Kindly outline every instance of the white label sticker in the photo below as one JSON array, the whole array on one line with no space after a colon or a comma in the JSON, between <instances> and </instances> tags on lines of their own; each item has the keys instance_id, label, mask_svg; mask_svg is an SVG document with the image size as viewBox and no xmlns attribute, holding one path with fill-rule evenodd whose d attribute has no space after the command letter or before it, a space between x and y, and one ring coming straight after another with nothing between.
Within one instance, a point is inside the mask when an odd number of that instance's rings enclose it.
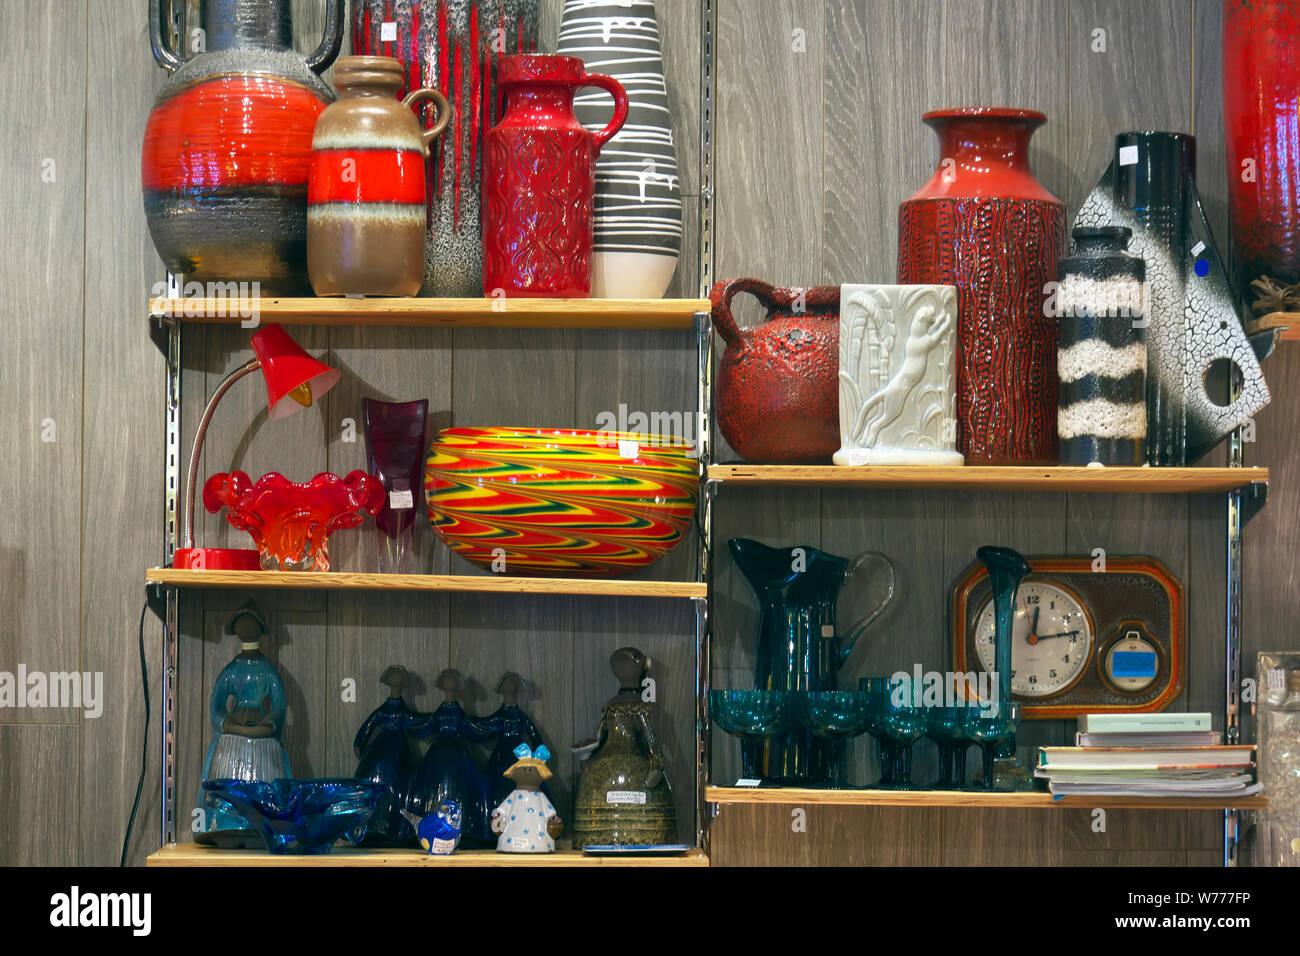
<instances>
[{"instance_id":1,"label":"white label sticker","mask_svg":"<svg viewBox=\"0 0 1300 956\"><path fill-rule=\"evenodd\" d=\"M639 451L639 446L637 442L633 440L619 440L618 447L618 453L621 458L628 459L634 459L638 457Z\"/></svg>"},{"instance_id":2,"label":"white label sticker","mask_svg":"<svg viewBox=\"0 0 1300 956\"><path fill-rule=\"evenodd\" d=\"M761 780L752 778L739 778L736 782L736 787L759 787L761 784Z\"/></svg>"},{"instance_id":3,"label":"white label sticker","mask_svg":"<svg viewBox=\"0 0 1300 956\"><path fill-rule=\"evenodd\" d=\"M381 42L395 42L397 39L397 23L391 21L381 23Z\"/></svg>"},{"instance_id":4,"label":"white label sticker","mask_svg":"<svg viewBox=\"0 0 1300 956\"><path fill-rule=\"evenodd\" d=\"M834 625L828 624L823 624L821 627L821 634L822 638L833 638L835 635L835 630Z\"/></svg>"},{"instance_id":5,"label":"white label sticker","mask_svg":"<svg viewBox=\"0 0 1300 956\"><path fill-rule=\"evenodd\" d=\"M1119 166L1136 165L1139 161L1139 148L1134 145L1129 146L1122 146L1119 151Z\"/></svg>"},{"instance_id":6,"label":"white label sticker","mask_svg":"<svg viewBox=\"0 0 1300 956\"><path fill-rule=\"evenodd\" d=\"M606 795L606 800L607 804L646 804L646 795L644 791L608 791Z\"/></svg>"},{"instance_id":7,"label":"white label sticker","mask_svg":"<svg viewBox=\"0 0 1300 956\"><path fill-rule=\"evenodd\" d=\"M851 466L861 466L869 464L870 452L868 449L850 449L848 456L848 464Z\"/></svg>"},{"instance_id":8,"label":"white label sticker","mask_svg":"<svg viewBox=\"0 0 1300 956\"><path fill-rule=\"evenodd\" d=\"M1200 254L1205 248L1204 242L1198 241L1192 248L1190 251L1193 256L1199 256Z\"/></svg>"},{"instance_id":9,"label":"white label sticker","mask_svg":"<svg viewBox=\"0 0 1300 956\"><path fill-rule=\"evenodd\" d=\"M1275 668L1267 670L1266 674L1267 686L1269 691L1278 692L1285 689L1285 671L1282 669Z\"/></svg>"},{"instance_id":10,"label":"white label sticker","mask_svg":"<svg viewBox=\"0 0 1300 956\"><path fill-rule=\"evenodd\" d=\"M389 509L393 511L409 510L414 507L413 494L412 490L394 490L389 493Z\"/></svg>"}]
</instances>

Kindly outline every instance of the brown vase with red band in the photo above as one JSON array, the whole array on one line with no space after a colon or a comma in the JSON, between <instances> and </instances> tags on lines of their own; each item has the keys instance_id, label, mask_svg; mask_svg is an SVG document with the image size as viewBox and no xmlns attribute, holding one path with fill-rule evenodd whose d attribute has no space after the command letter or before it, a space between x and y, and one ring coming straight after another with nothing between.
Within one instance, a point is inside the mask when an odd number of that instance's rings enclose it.
<instances>
[{"instance_id":1,"label":"brown vase with red band","mask_svg":"<svg viewBox=\"0 0 1300 956\"><path fill-rule=\"evenodd\" d=\"M450 115L446 98L434 89L416 89L402 100L396 98L403 85L402 63L389 57L356 56L339 58L333 75L341 98L322 112L315 129L308 187L308 266L312 287L318 295L414 296L420 289L425 273L426 197L425 163L430 143L445 129ZM432 101L438 118L428 130L423 130L412 107L423 101Z\"/></svg>"},{"instance_id":2,"label":"brown vase with red band","mask_svg":"<svg viewBox=\"0 0 1300 956\"><path fill-rule=\"evenodd\" d=\"M306 59L292 48L291 0L208 0L202 6L205 51L187 60L172 48L163 29L161 0L150 0L150 27L155 58L172 74L155 101L145 129L141 166L144 204L150 233L166 269L198 282L257 282L262 293L289 294L306 291L306 198L312 134L318 115L334 98L334 92L317 76L333 62L342 40L344 0L325 0L327 31L318 49Z\"/></svg>"},{"instance_id":3,"label":"brown vase with red band","mask_svg":"<svg viewBox=\"0 0 1300 956\"><path fill-rule=\"evenodd\" d=\"M1028 109L964 108L928 112L922 120L938 132L941 160L932 179L899 207L898 283L952 285L958 287L957 442L967 464L1045 463L1057 461L1057 325L1044 309L1064 243L1064 205L1035 180L1027 156L1032 132L1047 121L1045 115Z\"/></svg>"},{"instance_id":4,"label":"brown vase with red band","mask_svg":"<svg viewBox=\"0 0 1300 956\"><path fill-rule=\"evenodd\" d=\"M727 343L718 372L716 407L718 426L726 440L745 462L758 464L827 463L840 446L838 407L839 286L778 288L758 279L743 278L717 282L711 293L713 326ZM731 312L732 299L741 292L752 294L768 311L761 324L741 329Z\"/></svg>"}]
</instances>

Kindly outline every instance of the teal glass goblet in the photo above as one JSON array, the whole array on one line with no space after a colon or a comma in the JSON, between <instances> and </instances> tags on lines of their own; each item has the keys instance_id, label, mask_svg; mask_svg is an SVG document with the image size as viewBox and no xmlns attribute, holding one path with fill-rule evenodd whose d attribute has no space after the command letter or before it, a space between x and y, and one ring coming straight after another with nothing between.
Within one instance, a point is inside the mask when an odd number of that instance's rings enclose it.
<instances>
[{"instance_id":1,"label":"teal glass goblet","mask_svg":"<svg viewBox=\"0 0 1300 956\"><path fill-rule=\"evenodd\" d=\"M826 742L826 780L817 786L829 789L852 789L845 774L845 744L848 739L859 735L866 731L871 721L871 701L868 695L857 691L829 691L799 692L794 695L795 711L802 725L816 737Z\"/></svg>"},{"instance_id":2,"label":"teal glass goblet","mask_svg":"<svg viewBox=\"0 0 1300 956\"><path fill-rule=\"evenodd\" d=\"M975 704L966 708L965 728L969 739L978 744L982 750L983 773L981 782L970 789L991 791L997 789L995 770L995 764L1000 746L1014 737L1020 714L1020 705L1015 703L994 702L988 705Z\"/></svg>"},{"instance_id":3,"label":"teal glass goblet","mask_svg":"<svg viewBox=\"0 0 1300 956\"><path fill-rule=\"evenodd\" d=\"M882 776L870 787L874 789L892 789L896 779L899 747L886 735L882 715L884 710L880 703L880 699L889 693L889 677L864 677L859 679L859 692L867 698L869 718L866 730L877 742Z\"/></svg>"},{"instance_id":4,"label":"teal glass goblet","mask_svg":"<svg viewBox=\"0 0 1300 956\"><path fill-rule=\"evenodd\" d=\"M925 707L913 698L912 681L905 679L890 679L887 692L876 697L877 717L880 723L884 737L894 742L897 748L894 779L892 785L883 789L908 790L926 789L911 782L912 753L915 742L927 734L930 708Z\"/></svg>"},{"instance_id":5,"label":"teal glass goblet","mask_svg":"<svg viewBox=\"0 0 1300 956\"><path fill-rule=\"evenodd\" d=\"M965 786L965 772L966 756L972 741L967 735L966 721L968 708L963 706L946 706L931 709L927 726L927 736L937 744L940 758L940 777L933 785L933 789L958 790Z\"/></svg>"},{"instance_id":6,"label":"teal glass goblet","mask_svg":"<svg viewBox=\"0 0 1300 956\"><path fill-rule=\"evenodd\" d=\"M789 703L789 692L761 690L715 690L710 692L710 717L720 728L741 740L742 777L749 780L761 780L763 776L763 754L765 741L769 738L785 732L792 724Z\"/></svg>"}]
</instances>

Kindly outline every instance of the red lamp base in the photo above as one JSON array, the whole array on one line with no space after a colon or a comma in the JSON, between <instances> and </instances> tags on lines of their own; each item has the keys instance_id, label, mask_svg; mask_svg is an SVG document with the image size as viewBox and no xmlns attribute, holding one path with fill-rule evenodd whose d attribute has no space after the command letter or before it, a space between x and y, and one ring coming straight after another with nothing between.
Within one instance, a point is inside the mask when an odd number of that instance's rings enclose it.
<instances>
[{"instance_id":1,"label":"red lamp base","mask_svg":"<svg viewBox=\"0 0 1300 956\"><path fill-rule=\"evenodd\" d=\"M172 569L252 571L262 570L258 551L249 549L200 548L177 549L173 556Z\"/></svg>"}]
</instances>

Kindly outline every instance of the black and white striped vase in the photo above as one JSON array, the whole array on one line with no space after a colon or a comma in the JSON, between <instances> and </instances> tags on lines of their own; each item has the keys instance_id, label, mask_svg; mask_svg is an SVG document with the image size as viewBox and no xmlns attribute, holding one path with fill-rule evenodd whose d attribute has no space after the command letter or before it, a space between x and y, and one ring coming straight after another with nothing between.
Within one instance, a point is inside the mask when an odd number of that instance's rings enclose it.
<instances>
[{"instance_id":1,"label":"black and white striped vase","mask_svg":"<svg viewBox=\"0 0 1300 956\"><path fill-rule=\"evenodd\" d=\"M1146 461L1147 408L1146 403L1147 365L1144 302L1145 263L1125 250L1132 231L1125 227L1075 228L1073 255L1062 260L1056 301L1059 320L1058 351L1058 429L1061 464L1139 466Z\"/></svg>"},{"instance_id":2,"label":"black and white striped vase","mask_svg":"<svg viewBox=\"0 0 1300 956\"><path fill-rule=\"evenodd\" d=\"M647 0L565 0L557 53L582 58L588 71L614 76L627 90L630 113L621 131L602 149L596 168L592 296L599 298L659 298L668 290L680 252L682 231L681 186L673 138L655 4ZM608 93L588 87L575 96L575 114L588 130L598 131L608 123L613 104Z\"/></svg>"}]
</instances>

